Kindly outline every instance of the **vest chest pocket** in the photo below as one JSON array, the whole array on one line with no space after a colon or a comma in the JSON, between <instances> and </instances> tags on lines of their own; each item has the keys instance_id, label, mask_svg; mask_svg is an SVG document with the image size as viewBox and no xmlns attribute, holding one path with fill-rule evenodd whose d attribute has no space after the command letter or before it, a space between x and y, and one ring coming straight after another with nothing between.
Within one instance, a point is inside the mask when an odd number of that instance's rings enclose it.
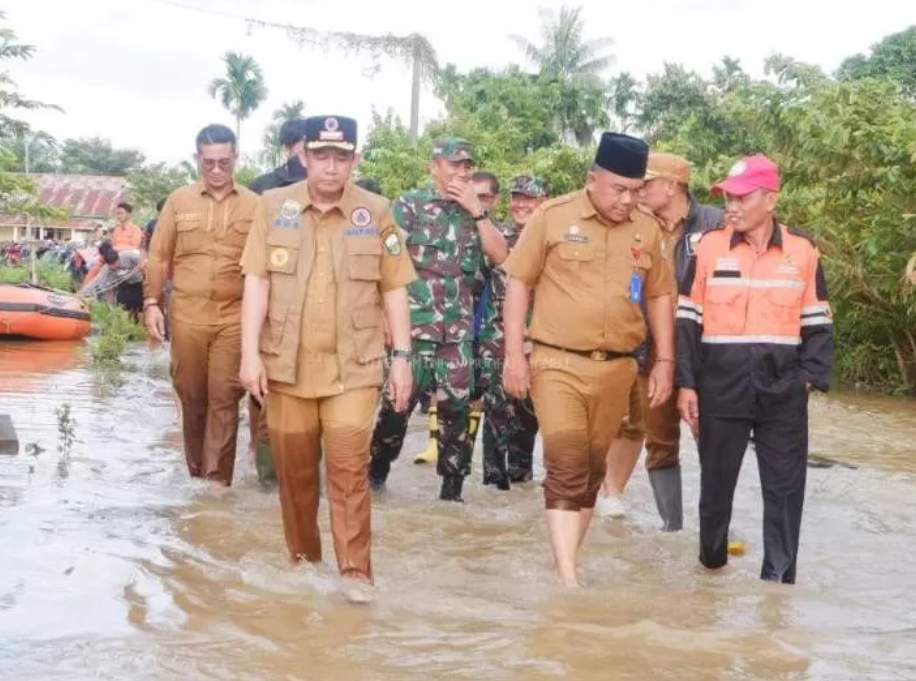
<instances>
[{"instance_id":1,"label":"vest chest pocket","mask_svg":"<svg viewBox=\"0 0 916 681\"><path fill-rule=\"evenodd\" d=\"M261 353L269 355L279 355L280 350L280 346L284 337L287 323L288 311L286 309L276 312L271 312L266 319L261 331L259 342L259 348Z\"/></svg>"},{"instance_id":2,"label":"vest chest pocket","mask_svg":"<svg viewBox=\"0 0 916 681\"><path fill-rule=\"evenodd\" d=\"M384 336L382 322L382 311L379 305L363 305L354 309L352 313L352 320L354 331L353 340L358 361L363 364L383 358L385 354L384 347Z\"/></svg>"},{"instance_id":3,"label":"vest chest pocket","mask_svg":"<svg viewBox=\"0 0 916 681\"><path fill-rule=\"evenodd\" d=\"M768 309L764 312L771 320L778 324L778 333L789 335L797 334L800 325L802 305L803 285L801 281L791 281L797 286L779 286L765 289L764 296Z\"/></svg>"},{"instance_id":4,"label":"vest chest pocket","mask_svg":"<svg viewBox=\"0 0 916 681\"><path fill-rule=\"evenodd\" d=\"M183 254L203 253L207 251L208 240L206 232L205 232L199 219L183 219L179 218L176 222L176 248L177 254L185 255Z\"/></svg>"},{"instance_id":5,"label":"vest chest pocket","mask_svg":"<svg viewBox=\"0 0 916 681\"><path fill-rule=\"evenodd\" d=\"M704 333L715 335L731 335L743 332L746 324L746 306L749 293L748 289L742 286L730 285L718 285L714 282L733 282L733 279L723 278L709 278L707 282L704 298Z\"/></svg>"},{"instance_id":6,"label":"vest chest pocket","mask_svg":"<svg viewBox=\"0 0 916 681\"><path fill-rule=\"evenodd\" d=\"M347 264L347 271L350 279L364 281L377 281L381 279L381 265L382 245L377 237L349 237L346 242Z\"/></svg>"},{"instance_id":7,"label":"vest chest pocket","mask_svg":"<svg viewBox=\"0 0 916 681\"><path fill-rule=\"evenodd\" d=\"M267 270L273 274L288 275L295 274L299 262L300 238L298 231L278 230L272 230L267 236Z\"/></svg>"},{"instance_id":8,"label":"vest chest pocket","mask_svg":"<svg viewBox=\"0 0 916 681\"><path fill-rule=\"evenodd\" d=\"M556 260L561 270L572 273L578 273L580 267L595 260L595 251L593 246L585 244L573 243L559 243L556 248L556 252L557 256Z\"/></svg>"},{"instance_id":9,"label":"vest chest pocket","mask_svg":"<svg viewBox=\"0 0 916 681\"><path fill-rule=\"evenodd\" d=\"M228 244L241 250L244 248L252 223L251 219L240 220L233 221L230 227L227 231L226 240Z\"/></svg>"}]
</instances>

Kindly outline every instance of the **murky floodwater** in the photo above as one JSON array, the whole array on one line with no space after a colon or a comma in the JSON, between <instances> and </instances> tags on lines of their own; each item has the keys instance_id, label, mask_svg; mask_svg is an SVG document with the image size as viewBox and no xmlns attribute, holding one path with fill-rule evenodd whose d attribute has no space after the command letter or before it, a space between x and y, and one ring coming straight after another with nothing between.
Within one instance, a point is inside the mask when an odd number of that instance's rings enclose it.
<instances>
[{"instance_id":1,"label":"murky floodwater","mask_svg":"<svg viewBox=\"0 0 916 681\"><path fill-rule=\"evenodd\" d=\"M479 451L464 506L434 502L438 480L431 468L412 465L410 455L424 446L423 421L418 419L384 497L374 508L378 602L368 608L346 604L338 593L324 505L325 567L289 567L275 495L259 492L243 431L235 487L223 491L186 477L163 352L134 348L127 359L133 371L105 377L88 370L84 346L0 342L0 413L11 413L26 451L0 459L0 679L230 680L597 679L915 679L916 660L916 402L844 395L812 400L812 452L858 467L810 468L797 587L785 587L759 582L761 505L756 465L749 454L736 499L732 533L748 541L748 552L718 575L705 574L697 565L696 510L698 472L694 445L684 439L686 530L676 535L660 535L647 478L640 466L628 491L629 518L596 524L586 547L586 589L574 595L554 587L537 486L520 486L507 493L480 486ZM69 457L58 452L58 406L70 404L76 440Z\"/></svg>"}]
</instances>

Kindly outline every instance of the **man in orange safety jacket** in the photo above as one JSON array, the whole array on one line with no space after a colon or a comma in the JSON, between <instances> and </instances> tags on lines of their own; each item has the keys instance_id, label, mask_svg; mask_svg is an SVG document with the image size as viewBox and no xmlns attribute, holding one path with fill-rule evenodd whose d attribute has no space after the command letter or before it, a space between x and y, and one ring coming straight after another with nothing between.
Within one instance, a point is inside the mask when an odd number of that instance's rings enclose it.
<instances>
[{"instance_id":1,"label":"man in orange safety jacket","mask_svg":"<svg viewBox=\"0 0 916 681\"><path fill-rule=\"evenodd\" d=\"M808 236L779 222L775 215L780 186L779 168L771 160L760 154L740 160L713 190L726 196L725 224L703 235L696 256L682 281L677 316L677 358L678 408L683 418L694 428L698 425L701 470L700 521L700 563L713 570L727 563L728 532L734 492L744 452L753 433L763 494L764 559L760 578L794 584L805 485L808 443L807 401L810 389L828 390L833 364L833 327L825 280L817 248Z\"/></svg>"}]
</instances>

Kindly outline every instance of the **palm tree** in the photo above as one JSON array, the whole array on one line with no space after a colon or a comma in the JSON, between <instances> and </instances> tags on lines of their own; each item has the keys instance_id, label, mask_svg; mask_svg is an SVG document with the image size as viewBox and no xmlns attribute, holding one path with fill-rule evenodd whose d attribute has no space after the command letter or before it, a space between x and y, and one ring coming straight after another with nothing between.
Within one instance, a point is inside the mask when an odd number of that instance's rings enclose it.
<instances>
[{"instance_id":1,"label":"palm tree","mask_svg":"<svg viewBox=\"0 0 916 681\"><path fill-rule=\"evenodd\" d=\"M226 68L226 77L214 78L208 86L210 97L219 98L224 107L232 113L236 120L236 132L237 144L240 144L240 124L267 98L267 91L261 69L252 57L228 51L223 58Z\"/></svg>"},{"instance_id":2,"label":"palm tree","mask_svg":"<svg viewBox=\"0 0 916 681\"><path fill-rule=\"evenodd\" d=\"M261 155L262 161L273 166L279 164L281 152L279 137L280 128L285 122L304 118L305 104L301 99L284 103L273 112L271 118L272 122L266 127L262 140L263 148Z\"/></svg>"},{"instance_id":3,"label":"palm tree","mask_svg":"<svg viewBox=\"0 0 916 681\"><path fill-rule=\"evenodd\" d=\"M538 46L519 35L509 35L510 39L523 50L527 58L538 67L540 77L556 83L560 86L562 103L556 114L556 127L562 136L583 146L593 143L595 129L609 122L608 111L609 104L608 87L601 77L615 59L606 50L614 43L610 37L584 40L584 20L581 15L583 8L562 6L558 12L540 7L542 45Z\"/></svg>"},{"instance_id":4,"label":"palm tree","mask_svg":"<svg viewBox=\"0 0 916 681\"><path fill-rule=\"evenodd\" d=\"M540 74L554 77L562 81L575 79L588 81L593 83L599 81L601 76L614 61L614 57L605 51L614 43L613 39L606 37L589 40L583 38L584 20L581 16L582 7L574 7L562 6L558 13L550 9L540 7L542 45L538 46L519 35L509 35L510 39L523 50L527 58L538 67Z\"/></svg>"}]
</instances>

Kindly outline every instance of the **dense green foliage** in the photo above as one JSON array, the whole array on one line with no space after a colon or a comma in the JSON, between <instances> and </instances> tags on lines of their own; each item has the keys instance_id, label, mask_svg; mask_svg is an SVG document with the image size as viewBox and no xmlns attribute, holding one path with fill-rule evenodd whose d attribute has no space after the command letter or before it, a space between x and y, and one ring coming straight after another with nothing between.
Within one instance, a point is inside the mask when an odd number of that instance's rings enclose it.
<instances>
[{"instance_id":1,"label":"dense green foliage","mask_svg":"<svg viewBox=\"0 0 916 681\"><path fill-rule=\"evenodd\" d=\"M700 199L708 200L706 189L743 155L764 151L783 169L782 220L814 234L822 253L830 286L837 331L837 375L842 383L897 392L916 392L916 288L905 279L906 263L916 250L916 116L909 77L916 73L914 27L876 44L871 57L847 60L835 78L781 54L767 59L764 79L752 79L735 59L724 57L708 78L674 63L640 83L624 72L597 87L594 80L558 79L548 71L530 74L515 66L497 71L478 69L462 75L452 65L441 71L436 91L447 109L443 118L430 124L415 146L410 143L405 127L392 114L376 115L365 145L360 174L377 178L390 197L426 181L432 139L445 133L463 136L475 142L479 166L495 172L503 181L522 171L545 175L558 195L581 186L594 151L593 140L570 144L567 110L573 90L580 115L605 127L644 136L654 148L684 154L694 165L693 186Z\"/></svg>"},{"instance_id":2,"label":"dense green foliage","mask_svg":"<svg viewBox=\"0 0 916 681\"><path fill-rule=\"evenodd\" d=\"M36 264L35 268L38 279L38 285L66 292L72 291L71 277L67 269L58 263L39 258ZM15 284L26 283L31 280L31 266L16 266L0 265L0 284Z\"/></svg>"},{"instance_id":3,"label":"dense green foliage","mask_svg":"<svg viewBox=\"0 0 916 681\"><path fill-rule=\"evenodd\" d=\"M144 341L147 336L142 326L131 318L128 312L119 306L104 302L96 301L91 304L92 319L95 332L90 341L91 354L94 362L100 365L119 365L121 356L130 341Z\"/></svg>"}]
</instances>

